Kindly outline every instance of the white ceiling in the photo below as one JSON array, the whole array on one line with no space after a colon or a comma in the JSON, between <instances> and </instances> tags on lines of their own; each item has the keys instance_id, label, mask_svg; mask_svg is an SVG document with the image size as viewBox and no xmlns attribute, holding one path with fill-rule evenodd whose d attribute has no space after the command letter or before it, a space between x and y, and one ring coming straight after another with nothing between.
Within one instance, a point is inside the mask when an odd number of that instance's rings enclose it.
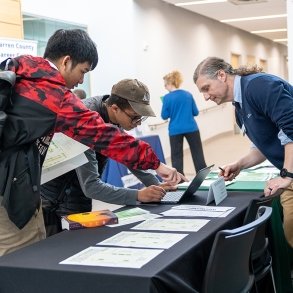
<instances>
[{"instance_id":1,"label":"white ceiling","mask_svg":"<svg viewBox=\"0 0 293 293\"><path fill-rule=\"evenodd\" d=\"M226 2L217 3L201 4L185 6L179 6L188 10L219 21L229 19L264 16L277 15L282 15L286 14L286 0L226 0ZM225 23L230 25L249 32L262 30L283 29L287 29L287 18L285 17L263 19L261 20L243 20L235 22ZM285 31L278 32L256 33L258 35L271 40L282 39L287 39L287 30ZM203 0L161 0L171 4L176 4L186 2L203 2ZM287 41L280 41L278 42L287 45Z\"/></svg>"}]
</instances>

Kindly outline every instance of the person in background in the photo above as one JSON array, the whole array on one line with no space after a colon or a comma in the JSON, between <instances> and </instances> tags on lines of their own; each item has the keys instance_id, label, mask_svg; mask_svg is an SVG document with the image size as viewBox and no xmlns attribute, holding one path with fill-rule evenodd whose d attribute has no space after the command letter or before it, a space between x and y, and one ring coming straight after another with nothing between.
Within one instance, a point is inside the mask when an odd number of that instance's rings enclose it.
<instances>
[{"instance_id":1,"label":"person in background","mask_svg":"<svg viewBox=\"0 0 293 293\"><path fill-rule=\"evenodd\" d=\"M127 134L112 124L105 123L99 114L88 109L74 93L70 90L83 83L84 75L95 68L98 62L98 55L95 43L90 38L86 32L78 29L68 30L61 29L57 31L49 38L43 58L26 55L18 56L15 63L1 63L8 69L14 71L18 77L11 98L11 103L5 110L7 117L1 139L0 166L0 256L45 238L45 229L42 211L40 207L40 183L41 167L54 132L61 132L102 154L135 169L154 169L160 177L172 184L176 184L184 178L182 174L160 162L150 145Z\"/></svg>"},{"instance_id":2,"label":"person in background","mask_svg":"<svg viewBox=\"0 0 293 293\"><path fill-rule=\"evenodd\" d=\"M156 176L148 172L140 170L131 170L132 173L137 176L146 187L140 190L116 187L102 182L100 177L107 162L108 158L92 150L87 150L85 153L89 162L65 174L46 183L41 186L41 192L47 237L52 235L61 231L61 216L74 213L87 212L92 210L92 199L96 199L115 204L128 205L135 205L139 202L159 202L165 193L164 187L170 189L173 187L163 182L162 187L158 186L160 183ZM90 110L98 112L106 123L111 123L128 131L141 124L144 120L150 116L156 116L149 104L149 92L147 86L135 79L123 79L112 87L111 95L97 96L85 99L83 102Z\"/></svg>"},{"instance_id":3,"label":"person in background","mask_svg":"<svg viewBox=\"0 0 293 293\"><path fill-rule=\"evenodd\" d=\"M207 101L210 100L219 105L227 102L231 102L235 105L236 119L238 125L244 134L252 141L253 145L249 152L237 161L222 167L223 171L219 174L226 180L231 180L237 176L242 169L248 168L256 165L267 159L276 167L280 170L280 176L272 179L267 182L264 190L266 196L273 194L279 189L285 189L281 196L281 203L283 208L284 220L284 230L287 241L293 248L293 87L286 81L279 77L261 72L261 68L255 67L245 67L234 69L231 65L220 58L214 57L210 57L203 60L196 68L194 74L194 82Z\"/></svg>"},{"instance_id":4,"label":"person in background","mask_svg":"<svg viewBox=\"0 0 293 293\"><path fill-rule=\"evenodd\" d=\"M73 93L82 100L86 98L86 94L85 90L81 89L77 89L73 90Z\"/></svg>"},{"instance_id":5,"label":"person in background","mask_svg":"<svg viewBox=\"0 0 293 293\"><path fill-rule=\"evenodd\" d=\"M185 137L189 145L194 165L196 172L206 167L206 164L203 151L199 128L194 118L199 112L193 97L191 93L179 88L183 81L181 73L178 71L172 71L163 77L165 88L170 92L163 97L163 104L161 114L162 119L170 119L169 124L169 133L171 152L171 156L172 166L184 175L183 160L183 141Z\"/></svg>"}]
</instances>

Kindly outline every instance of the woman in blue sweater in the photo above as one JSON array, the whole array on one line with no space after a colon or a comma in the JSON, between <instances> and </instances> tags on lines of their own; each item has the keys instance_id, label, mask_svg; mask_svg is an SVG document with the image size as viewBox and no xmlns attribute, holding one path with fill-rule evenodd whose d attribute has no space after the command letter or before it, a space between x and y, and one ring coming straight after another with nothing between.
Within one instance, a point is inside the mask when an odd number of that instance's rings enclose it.
<instances>
[{"instance_id":1,"label":"woman in blue sweater","mask_svg":"<svg viewBox=\"0 0 293 293\"><path fill-rule=\"evenodd\" d=\"M165 88L170 92L163 97L163 105L161 114L161 118L165 120L169 118L169 130L171 153L172 166L183 174L183 139L185 137L189 145L191 152L196 173L201 169L206 167L199 130L196 122L193 116L197 116L199 113L198 109L191 93L185 90L179 88L182 83L182 74L178 71L173 71L163 77Z\"/></svg>"}]
</instances>

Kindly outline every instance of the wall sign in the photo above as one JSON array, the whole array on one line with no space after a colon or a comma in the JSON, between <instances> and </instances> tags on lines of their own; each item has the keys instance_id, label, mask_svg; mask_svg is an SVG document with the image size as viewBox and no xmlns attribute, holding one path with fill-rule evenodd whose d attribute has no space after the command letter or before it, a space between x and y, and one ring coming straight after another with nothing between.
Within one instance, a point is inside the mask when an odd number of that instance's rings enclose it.
<instances>
[{"instance_id":1,"label":"wall sign","mask_svg":"<svg viewBox=\"0 0 293 293\"><path fill-rule=\"evenodd\" d=\"M0 38L0 62L8 58L12 58L16 57L20 55L24 55L24 54L36 56L37 54L37 41L29 40L14 39L4 38Z\"/></svg>"}]
</instances>

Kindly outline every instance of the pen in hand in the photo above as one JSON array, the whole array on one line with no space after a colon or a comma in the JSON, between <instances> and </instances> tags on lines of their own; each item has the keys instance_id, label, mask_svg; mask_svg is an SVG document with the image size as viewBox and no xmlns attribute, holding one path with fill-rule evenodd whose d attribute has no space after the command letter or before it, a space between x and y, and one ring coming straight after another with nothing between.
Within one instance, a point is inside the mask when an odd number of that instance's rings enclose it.
<instances>
[{"instance_id":1,"label":"pen in hand","mask_svg":"<svg viewBox=\"0 0 293 293\"><path fill-rule=\"evenodd\" d=\"M218 167L221 171L225 173L225 170L223 168L219 167Z\"/></svg>"},{"instance_id":2,"label":"pen in hand","mask_svg":"<svg viewBox=\"0 0 293 293\"><path fill-rule=\"evenodd\" d=\"M225 169L221 168L223 167L218 167L222 172L221 176L225 178ZM219 173L219 175L220 175L220 174Z\"/></svg>"},{"instance_id":3,"label":"pen in hand","mask_svg":"<svg viewBox=\"0 0 293 293\"><path fill-rule=\"evenodd\" d=\"M227 178L231 176L233 176L229 179L227 180L230 180L230 181L234 179L235 179L236 175L235 177L235 173L232 173L227 176L225 176L225 169L224 169L220 167L218 167L223 173L222 177L223 175L224 178L228 177ZM228 179L224 179L226 180Z\"/></svg>"}]
</instances>

